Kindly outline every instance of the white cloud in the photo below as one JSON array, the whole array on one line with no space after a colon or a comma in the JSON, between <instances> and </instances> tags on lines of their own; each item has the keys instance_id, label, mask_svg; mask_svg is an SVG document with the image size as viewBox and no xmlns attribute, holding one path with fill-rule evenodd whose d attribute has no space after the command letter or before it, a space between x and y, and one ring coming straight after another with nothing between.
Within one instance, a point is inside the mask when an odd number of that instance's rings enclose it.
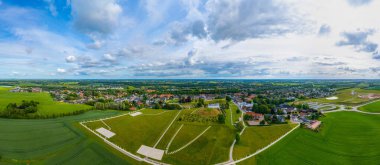
<instances>
[{"instance_id":1,"label":"white cloud","mask_svg":"<svg viewBox=\"0 0 380 165\"><path fill-rule=\"evenodd\" d=\"M72 14L74 21L74 26L79 30L86 33L91 34L108 34L112 33L117 26L119 21L119 17L122 12L122 7L114 0L76 0L71 2L72 8Z\"/></svg>"},{"instance_id":2,"label":"white cloud","mask_svg":"<svg viewBox=\"0 0 380 165\"><path fill-rule=\"evenodd\" d=\"M66 73L66 70L62 68L57 68L57 72L60 73Z\"/></svg>"},{"instance_id":3,"label":"white cloud","mask_svg":"<svg viewBox=\"0 0 380 165\"><path fill-rule=\"evenodd\" d=\"M112 62L116 60L116 59L117 58L112 55L108 53L103 55L104 59L108 61L112 61Z\"/></svg>"},{"instance_id":4,"label":"white cloud","mask_svg":"<svg viewBox=\"0 0 380 165\"><path fill-rule=\"evenodd\" d=\"M65 59L67 63L72 63L76 61L76 57L72 55L68 56L65 58Z\"/></svg>"}]
</instances>

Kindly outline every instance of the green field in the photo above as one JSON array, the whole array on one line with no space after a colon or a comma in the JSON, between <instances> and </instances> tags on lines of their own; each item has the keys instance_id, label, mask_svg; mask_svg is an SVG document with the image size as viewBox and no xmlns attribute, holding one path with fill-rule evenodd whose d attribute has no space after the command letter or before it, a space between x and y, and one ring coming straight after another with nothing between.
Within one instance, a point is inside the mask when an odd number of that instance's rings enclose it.
<instances>
[{"instance_id":1,"label":"green field","mask_svg":"<svg viewBox=\"0 0 380 165\"><path fill-rule=\"evenodd\" d=\"M38 105L38 110L36 113L40 115L48 115L59 114L68 113L80 110L86 110L92 107L82 104L71 104L59 102L55 102L50 96L49 93L44 92L40 93L28 93L24 92L20 93L13 93L8 91L12 88L8 88L0 87L0 111L4 110L5 107L10 103L21 103L22 100L26 100L28 101L32 100L37 101L41 104Z\"/></svg>"},{"instance_id":2,"label":"green field","mask_svg":"<svg viewBox=\"0 0 380 165\"><path fill-rule=\"evenodd\" d=\"M179 111L168 111L158 110L147 109L140 111L144 113L143 115L133 117L129 115L127 115L109 120L104 121L107 125L111 127L112 131L118 134L110 139L110 141L121 146L128 151L136 152L142 144L149 146L153 146L156 142L166 127L167 127L174 117ZM96 129L102 127L107 128L101 121L97 122L86 123L87 126L92 129ZM158 115L151 115L153 114L160 114Z\"/></svg>"},{"instance_id":3,"label":"green field","mask_svg":"<svg viewBox=\"0 0 380 165\"><path fill-rule=\"evenodd\" d=\"M1 157L0 164L7 164L12 163L25 164L29 163L34 164L140 164L136 162L127 157L123 157L120 153L112 149L100 140L98 138L94 138L95 135L88 133L84 133L84 129L77 123L80 121L92 119L102 118L119 114L121 112L113 111L91 111L80 115L64 117L55 119L37 119L33 120L15 119L0 119L0 130L1 134L0 139L0 153Z\"/></svg>"},{"instance_id":4,"label":"green field","mask_svg":"<svg viewBox=\"0 0 380 165\"><path fill-rule=\"evenodd\" d=\"M360 107L358 109L362 111L369 112L380 112L380 101L376 101L378 102L374 102Z\"/></svg>"},{"instance_id":5,"label":"green field","mask_svg":"<svg viewBox=\"0 0 380 165\"><path fill-rule=\"evenodd\" d=\"M297 125L295 124L280 124L282 125L262 126L250 127L246 128L244 132L241 136L241 139L239 143L238 143L234 146L233 157L236 161L237 160L255 152L260 149L266 146L280 137L284 134L289 131Z\"/></svg>"},{"instance_id":6,"label":"green field","mask_svg":"<svg viewBox=\"0 0 380 165\"><path fill-rule=\"evenodd\" d=\"M313 102L326 103L339 104L348 105L352 106L362 104L371 100L366 98L362 98L358 97L359 95L368 94L380 94L380 90L368 90L356 88L352 88L352 89L348 89L337 91L337 94L333 96L335 96L339 98L335 100L327 100L326 98L312 99L310 99L302 102ZM355 91L355 94L353 96L352 93L353 89Z\"/></svg>"},{"instance_id":7,"label":"green field","mask_svg":"<svg viewBox=\"0 0 380 165\"><path fill-rule=\"evenodd\" d=\"M184 149L172 154L164 155L163 160L161 161L172 164L210 164L219 163L228 160L229 149L234 139L235 130L232 128L226 125L214 123L192 122L187 122L179 121L176 119L172 126L171 126L156 147L159 149L165 150L170 140L174 138L169 148L169 152L175 151L190 142L210 126L211 126L207 131L196 140ZM109 127L110 125L112 131L117 134L109 140L121 146L132 153L137 154L136 152L141 145L153 146L178 113L184 114L185 113L192 113L198 109L188 109L180 111L170 110L158 110L146 109L141 111L144 114L133 117L128 115L108 120L104 120ZM99 121L95 122L86 123L87 126L92 129L96 129L101 127L108 128L105 124ZM175 138L172 137L182 125L182 127Z\"/></svg>"},{"instance_id":8,"label":"green field","mask_svg":"<svg viewBox=\"0 0 380 165\"><path fill-rule=\"evenodd\" d=\"M338 112L328 114L322 119L323 123L322 130L318 133L305 129L297 129L275 145L262 153L256 157L243 162L240 164L326 164L378 164L380 159L380 141L376 139L380 139L380 116L376 115L371 115L354 112Z\"/></svg>"}]
</instances>

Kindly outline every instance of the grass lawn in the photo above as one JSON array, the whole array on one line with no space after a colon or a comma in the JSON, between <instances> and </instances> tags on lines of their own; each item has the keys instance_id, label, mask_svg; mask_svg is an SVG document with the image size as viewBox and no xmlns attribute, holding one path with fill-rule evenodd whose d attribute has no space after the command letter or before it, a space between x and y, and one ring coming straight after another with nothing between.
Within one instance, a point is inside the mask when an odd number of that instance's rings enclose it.
<instances>
[{"instance_id":1,"label":"grass lawn","mask_svg":"<svg viewBox=\"0 0 380 165\"><path fill-rule=\"evenodd\" d=\"M215 123L191 122L185 122L176 120L166 133L158 144L156 148L165 150L167 145L175 133L182 124L183 126L171 144L169 151L174 151L182 147L195 138L207 128L211 126L206 133L201 136L195 141L182 150L170 155L165 154L162 161L166 163L175 164L210 164L219 163L228 160L229 148L234 140L235 130L226 125ZM141 115L134 117L128 115L104 121L111 127L111 131L117 134L109 140L135 154L138 149L141 145L153 146L173 119L179 113L183 114L188 113L197 112L196 109L189 109L180 111L162 110L153 110L147 109L142 111L143 115ZM86 123L92 130L100 127L107 127L101 122ZM159 115L146 115L155 113Z\"/></svg>"},{"instance_id":2,"label":"grass lawn","mask_svg":"<svg viewBox=\"0 0 380 165\"><path fill-rule=\"evenodd\" d=\"M378 102L375 102L368 104L364 106L359 107L358 109L362 111L369 112L380 112L380 101L376 101Z\"/></svg>"},{"instance_id":3,"label":"grass lawn","mask_svg":"<svg viewBox=\"0 0 380 165\"><path fill-rule=\"evenodd\" d=\"M241 136L241 141L234 146L233 158L236 160L244 157L255 152L260 149L266 146L280 137L284 134L289 131L297 125L295 124L278 124L280 125L263 126L259 126L247 127L244 132Z\"/></svg>"},{"instance_id":4,"label":"grass lawn","mask_svg":"<svg viewBox=\"0 0 380 165\"><path fill-rule=\"evenodd\" d=\"M172 142L169 149L169 152L173 151L178 149L189 142L196 137L205 130L208 126L204 125L198 125L184 124L183 126L177 135Z\"/></svg>"},{"instance_id":5,"label":"grass lawn","mask_svg":"<svg viewBox=\"0 0 380 165\"><path fill-rule=\"evenodd\" d=\"M10 163L25 164L29 163L34 164L94 164L94 162L101 164L140 164L126 157L122 157L119 153L114 151L103 143L99 143L95 138L91 138L92 135L83 132L78 123L79 121L106 117L115 115L121 113L116 111L91 111L80 115L64 117L56 119L37 119L33 120L13 119L0 119L0 130L1 134L0 139L0 154L2 158L0 164L8 164Z\"/></svg>"},{"instance_id":6,"label":"grass lawn","mask_svg":"<svg viewBox=\"0 0 380 165\"><path fill-rule=\"evenodd\" d=\"M339 99L332 100L328 100L325 98L314 99L306 100L306 102L312 102L327 103L340 104L349 105L354 106L352 105L357 105L370 101L370 99L357 97L360 95L373 93L374 94L380 94L380 90L368 90L356 88L351 88L353 89L348 89L337 91L337 94L333 96L339 97L337 98ZM354 95L352 95L352 90L356 91Z\"/></svg>"},{"instance_id":7,"label":"grass lawn","mask_svg":"<svg viewBox=\"0 0 380 165\"><path fill-rule=\"evenodd\" d=\"M174 154L170 155L165 155L162 161L172 164L190 164L188 165L197 164L213 164L223 162L228 160L229 149L234 139L234 131L227 126L223 125L213 125L210 129L197 140L186 148ZM184 140L179 140L181 141L185 144L186 144ZM176 136L181 136L180 133Z\"/></svg>"},{"instance_id":8,"label":"grass lawn","mask_svg":"<svg viewBox=\"0 0 380 165\"><path fill-rule=\"evenodd\" d=\"M169 125L173 119L180 111L170 110L159 110L145 109L141 111L143 115L133 117L129 115L103 121L111 127L111 131L117 133L109 140L119 145L128 151L135 153L139 149L141 145L153 146L157 141L163 132ZM101 121L96 122L86 123L89 128L94 129L101 127L107 128Z\"/></svg>"},{"instance_id":9,"label":"grass lawn","mask_svg":"<svg viewBox=\"0 0 380 165\"><path fill-rule=\"evenodd\" d=\"M37 101L41 104L38 105L38 111L35 113L42 115L49 115L56 114L69 113L75 111L82 110L86 110L92 107L89 107L91 106L80 104L71 104L59 102L54 101L50 96L49 93L44 92L40 93L25 93L27 92L15 93L9 92L10 88L0 87L0 111L1 111L10 103L21 103L22 100L32 100Z\"/></svg>"},{"instance_id":10,"label":"grass lawn","mask_svg":"<svg viewBox=\"0 0 380 165\"><path fill-rule=\"evenodd\" d=\"M230 108L228 109L226 109L226 122L225 122L230 128L234 128L233 124L232 126L231 123L231 119L232 119L232 123L234 123L239 120L239 116L240 117L242 112L238 111L241 113L236 113L236 112L238 109L238 107L234 104L232 102L229 104ZM231 117L232 114L232 118Z\"/></svg>"},{"instance_id":11,"label":"grass lawn","mask_svg":"<svg viewBox=\"0 0 380 165\"><path fill-rule=\"evenodd\" d=\"M322 119L323 123L322 130L318 133L305 129L297 129L275 145L262 153L255 158L244 161L240 164L253 164L254 159L256 159L258 164L378 164L380 159L380 141L376 139L380 139L380 116L376 115L371 115L354 112L337 112L328 114L326 115L328 116Z\"/></svg>"}]
</instances>

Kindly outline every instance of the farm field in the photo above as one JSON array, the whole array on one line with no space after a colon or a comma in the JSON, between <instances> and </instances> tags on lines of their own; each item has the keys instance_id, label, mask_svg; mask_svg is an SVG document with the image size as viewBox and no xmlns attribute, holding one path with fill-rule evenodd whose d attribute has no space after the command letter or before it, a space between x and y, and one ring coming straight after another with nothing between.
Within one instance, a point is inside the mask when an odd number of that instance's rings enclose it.
<instances>
[{"instance_id":1,"label":"farm field","mask_svg":"<svg viewBox=\"0 0 380 165\"><path fill-rule=\"evenodd\" d=\"M374 102L360 107L357 109L363 111L368 112L380 112L380 101L376 101L378 102Z\"/></svg>"},{"instance_id":2,"label":"farm field","mask_svg":"<svg viewBox=\"0 0 380 165\"><path fill-rule=\"evenodd\" d=\"M0 119L0 130L1 134L0 139L0 156L1 154L0 164L7 164L11 163L24 164L94 164L94 162L101 164L140 164L132 159L121 157L121 154L113 150L99 140L90 137L94 136L93 134L85 133L84 134L83 129L78 123L79 121L106 117L120 114L120 112L114 111L91 111L83 114L53 119L37 119L33 120L13 119Z\"/></svg>"},{"instance_id":3,"label":"farm field","mask_svg":"<svg viewBox=\"0 0 380 165\"><path fill-rule=\"evenodd\" d=\"M380 138L380 116L374 115L363 114L355 112L338 112L328 114L322 120L324 123L322 127L321 132L317 133L304 129L297 129L275 145L257 156L240 164L378 164L378 160L380 159L380 150L377 149L380 147L380 141L376 140Z\"/></svg>"},{"instance_id":4,"label":"farm field","mask_svg":"<svg viewBox=\"0 0 380 165\"><path fill-rule=\"evenodd\" d=\"M49 93L25 93L27 92L19 93L13 93L8 91L12 88L10 88L0 87L0 111L1 111L10 103L21 103L22 100L26 100L28 101L32 100L37 101L41 104L38 105L38 110L36 113L40 115L48 115L68 113L80 110L86 110L92 107L87 105L81 104L71 104L59 102L55 102L50 96Z\"/></svg>"},{"instance_id":5,"label":"farm field","mask_svg":"<svg viewBox=\"0 0 380 165\"><path fill-rule=\"evenodd\" d=\"M378 94L380 94L380 90L369 90L357 88L351 88L353 89L348 89L337 91L337 95L333 95L337 97L337 99L335 99L329 100L325 98L313 99L307 100L302 102L314 102L325 103L340 104L352 106L362 104L366 102L371 101L371 99L367 98L363 98L359 97L359 95ZM354 95L352 95L352 91L354 91Z\"/></svg>"}]
</instances>

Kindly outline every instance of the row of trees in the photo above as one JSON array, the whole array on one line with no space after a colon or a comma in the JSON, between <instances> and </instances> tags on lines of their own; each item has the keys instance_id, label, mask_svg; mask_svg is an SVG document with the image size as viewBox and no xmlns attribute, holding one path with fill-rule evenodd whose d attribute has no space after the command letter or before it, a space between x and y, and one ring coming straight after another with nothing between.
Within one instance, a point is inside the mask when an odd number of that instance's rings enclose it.
<instances>
[{"instance_id":1,"label":"row of trees","mask_svg":"<svg viewBox=\"0 0 380 165\"><path fill-rule=\"evenodd\" d=\"M108 110L106 109L113 110L128 110L132 107L130 103L129 105L129 102L122 102L118 103L114 102L96 102L94 105L94 109L99 110Z\"/></svg>"},{"instance_id":2,"label":"row of trees","mask_svg":"<svg viewBox=\"0 0 380 165\"><path fill-rule=\"evenodd\" d=\"M165 104L161 102L157 102L159 103L156 103L153 105L153 109L160 109L175 110L180 110L183 108L179 105L181 104L171 103L165 103Z\"/></svg>"}]
</instances>

